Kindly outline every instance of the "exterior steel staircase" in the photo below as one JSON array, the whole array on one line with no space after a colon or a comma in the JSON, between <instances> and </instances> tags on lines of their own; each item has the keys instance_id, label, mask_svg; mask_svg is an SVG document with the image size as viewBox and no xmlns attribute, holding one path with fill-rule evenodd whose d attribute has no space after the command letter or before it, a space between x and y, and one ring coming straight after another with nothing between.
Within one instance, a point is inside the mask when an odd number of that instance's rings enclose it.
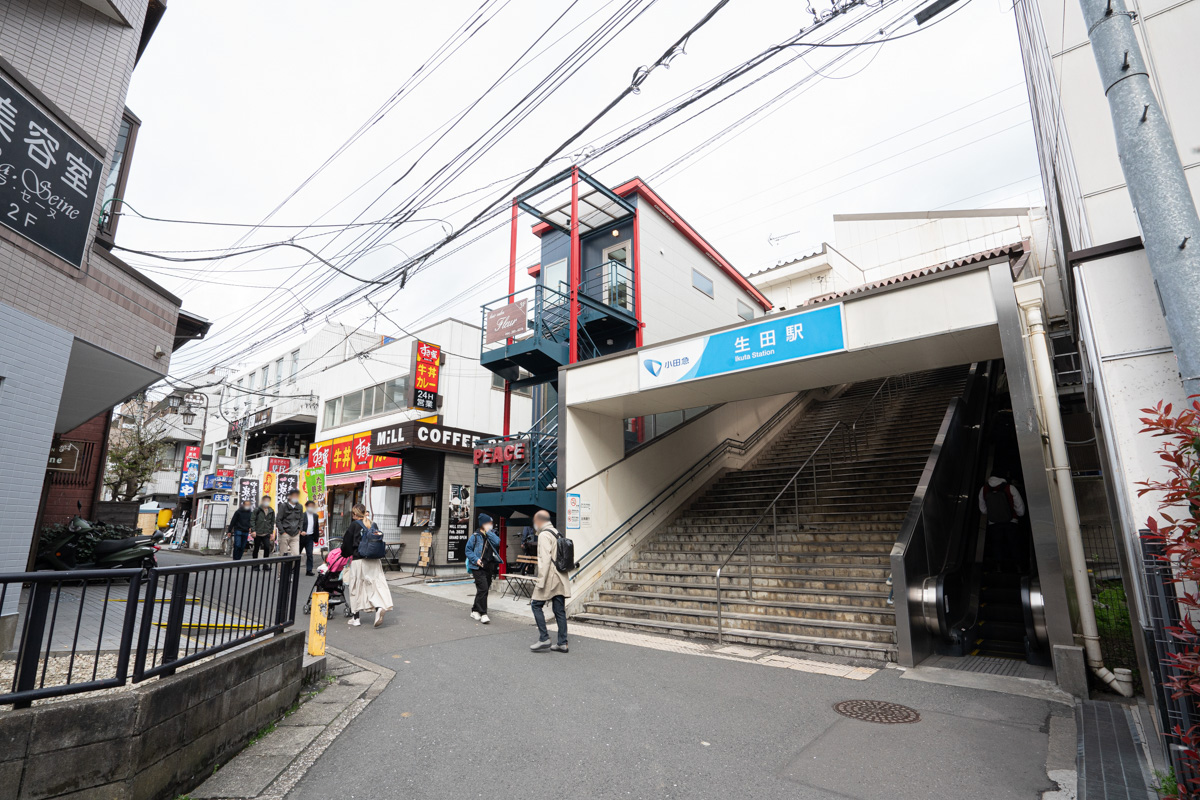
<instances>
[{"instance_id":1,"label":"exterior steel staircase","mask_svg":"<svg viewBox=\"0 0 1200 800\"><path fill-rule=\"evenodd\" d=\"M683 513L642 544L607 587L576 616L583 621L697 637L716 637L718 616L715 573L723 561L721 604L723 637L728 640L878 661L896 659L894 610L888 605L890 554L950 399L962 391L966 367L908 375L886 396L879 396L880 381L856 384L832 400L814 405L750 467L726 474ZM847 446L822 448L793 485L787 483L838 421L856 428ZM739 546L741 539L785 486L775 511Z\"/></svg>"}]
</instances>

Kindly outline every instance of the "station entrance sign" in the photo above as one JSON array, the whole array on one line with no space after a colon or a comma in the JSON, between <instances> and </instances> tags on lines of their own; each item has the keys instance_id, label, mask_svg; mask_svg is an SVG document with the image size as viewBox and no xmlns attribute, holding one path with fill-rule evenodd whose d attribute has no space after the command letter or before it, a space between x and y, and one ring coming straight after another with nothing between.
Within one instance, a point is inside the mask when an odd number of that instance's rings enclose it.
<instances>
[{"instance_id":1,"label":"station entrance sign","mask_svg":"<svg viewBox=\"0 0 1200 800\"><path fill-rule=\"evenodd\" d=\"M638 355L638 389L645 390L703 378L735 373L846 350L843 305L839 303L810 310L770 316L754 323L657 347L644 348Z\"/></svg>"}]
</instances>

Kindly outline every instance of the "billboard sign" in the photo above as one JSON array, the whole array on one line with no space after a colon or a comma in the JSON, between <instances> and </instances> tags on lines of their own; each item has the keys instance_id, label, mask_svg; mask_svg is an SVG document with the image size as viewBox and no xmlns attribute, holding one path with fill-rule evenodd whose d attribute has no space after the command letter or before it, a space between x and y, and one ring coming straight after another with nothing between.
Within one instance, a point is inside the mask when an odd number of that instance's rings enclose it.
<instances>
[{"instance_id":1,"label":"billboard sign","mask_svg":"<svg viewBox=\"0 0 1200 800\"><path fill-rule=\"evenodd\" d=\"M527 331L527 300L523 299L488 311L485 318L485 332L484 345L515 337Z\"/></svg>"},{"instance_id":2,"label":"billboard sign","mask_svg":"<svg viewBox=\"0 0 1200 800\"><path fill-rule=\"evenodd\" d=\"M841 303L796 313L773 315L755 323L658 347L643 348L638 355L637 371L639 390L645 390L710 377L720 376L846 350L843 308Z\"/></svg>"},{"instance_id":3,"label":"billboard sign","mask_svg":"<svg viewBox=\"0 0 1200 800\"><path fill-rule=\"evenodd\" d=\"M0 224L73 265L81 268L103 171L100 161L49 116L28 100L4 76L0 74Z\"/></svg>"}]
</instances>

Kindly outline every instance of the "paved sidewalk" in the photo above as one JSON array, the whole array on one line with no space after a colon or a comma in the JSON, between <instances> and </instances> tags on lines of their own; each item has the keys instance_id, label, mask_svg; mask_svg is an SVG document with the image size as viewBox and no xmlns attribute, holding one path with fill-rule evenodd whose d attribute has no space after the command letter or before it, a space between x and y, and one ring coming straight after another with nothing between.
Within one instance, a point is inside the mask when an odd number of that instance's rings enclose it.
<instances>
[{"instance_id":1,"label":"paved sidewalk","mask_svg":"<svg viewBox=\"0 0 1200 800\"><path fill-rule=\"evenodd\" d=\"M692 643L670 640L659 647L612 639L613 631L572 626L569 655L529 653L536 635L528 618L503 611L494 599L491 626L472 621L463 602L396 587L395 610L380 629L331 625L330 641L359 658L396 671L398 677L331 744L322 761L335 766L306 773L287 796L288 800L323 800L330 797L386 798L511 797L533 798L596 797L828 800L897 800L964 797L1009 800L1049 797L1070 800L1073 772L1063 754L1075 746L1072 707L1052 700L904 679L902 671L882 668L862 678L775 667L763 658L687 650ZM920 716L910 724L882 724L841 716L832 706L845 700L877 700L900 704Z\"/></svg>"},{"instance_id":2,"label":"paved sidewalk","mask_svg":"<svg viewBox=\"0 0 1200 800\"><path fill-rule=\"evenodd\" d=\"M328 652L325 681L318 686L306 688L298 708L273 726L227 764L223 765L198 788L186 795L193 800L237 799L282 800L339 735L383 690L394 675L392 670L369 663L331 648Z\"/></svg>"}]
</instances>

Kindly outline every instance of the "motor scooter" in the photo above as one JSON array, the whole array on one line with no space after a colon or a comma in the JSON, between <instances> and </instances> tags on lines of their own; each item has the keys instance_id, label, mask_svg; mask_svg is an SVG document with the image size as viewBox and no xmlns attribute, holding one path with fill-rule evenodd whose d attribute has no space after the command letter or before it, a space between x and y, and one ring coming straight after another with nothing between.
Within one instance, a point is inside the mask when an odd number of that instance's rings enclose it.
<instances>
[{"instance_id":1,"label":"motor scooter","mask_svg":"<svg viewBox=\"0 0 1200 800\"><path fill-rule=\"evenodd\" d=\"M118 540L103 540L95 542L92 552L93 562L84 564L78 563L77 550L79 540L92 532L94 526L77 515L71 519L67 530L37 561L36 567L40 570L69 570L139 568L147 569L157 566L156 553L160 549L157 543L164 538L160 532L150 536L136 536Z\"/></svg>"}]
</instances>

